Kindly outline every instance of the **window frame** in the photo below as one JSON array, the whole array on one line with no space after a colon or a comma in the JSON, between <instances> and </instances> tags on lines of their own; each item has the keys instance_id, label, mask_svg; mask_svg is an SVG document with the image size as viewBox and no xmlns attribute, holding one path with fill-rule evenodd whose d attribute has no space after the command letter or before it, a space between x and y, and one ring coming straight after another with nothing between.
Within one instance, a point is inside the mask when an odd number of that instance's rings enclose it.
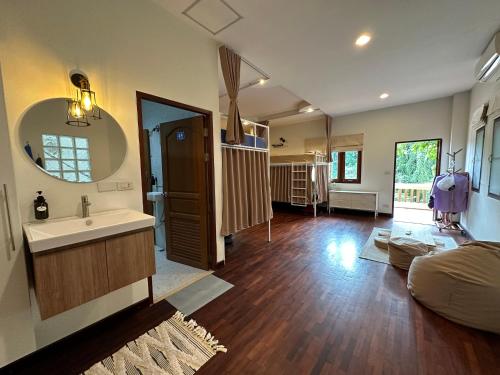
<instances>
[{"instance_id":1,"label":"window frame","mask_svg":"<svg viewBox=\"0 0 500 375\"><path fill-rule=\"evenodd\" d=\"M92 175L93 170L90 155L90 141L88 137L75 136L62 134L58 134L42 133L42 148L44 164L44 170L50 175L61 180L76 183L90 183L95 182ZM51 170L47 169L46 163L51 160L58 161L60 169L56 170ZM46 145L44 142L44 136L56 137L57 145ZM71 149L73 152L73 158L62 158L62 149ZM61 137L71 138L72 142L72 147L62 146L61 143ZM47 149L53 149L55 147L58 151L58 157L51 157L47 158ZM62 164L66 161L74 162L75 166L73 170L65 170ZM88 155L88 159L79 159L77 155L77 150L86 150ZM77 138L85 139L88 147L77 147L76 142ZM64 177L64 173L75 173L76 179L74 180L69 180ZM79 169L79 161L84 161L88 163L89 169ZM80 173L88 173L90 180L80 180ZM59 175L53 174L55 173L59 173Z\"/></svg>"},{"instance_id":2,"label":"window frame","mask_svg":"<svg viewBox=\"0 0 500 375\"><path fill-rule=\"evenodd\" d=\"M471 190L475 192L480 192L481 182L482 171L482 167L484 155L485 134L486 126L482 126L475 130L474 146L473 161L472 169L471 184ZM480 159L481 161L479 165L478 176L479 186L475 187L474 184L474 177L476 172L475 168L476 164L475 156L476 158L477 139L478 135L481 131L483 135L483 138L481 146L481 152Z\"/></svg>"},{"instance_id":3,"label":"window frame","mask_svg":"<svg viewBox=\"0 0 500 375\"><path fill-rule=\"evenodd\" d=\"M500 116L496 117L493 121L491 143L491 151L490 155L488 159L490 167L489 173L488 190L488 196L497 200L500 200L500 194L498 194L491 192L491 179L493 167L494 150L495 140L495 135L500 138ZM498 134L495 133L498 131Z\"/></svg>"},{"instance_id":4,"label":"window frame","mask_svg":"<svg viewBox=\"0 0 500 375\"><path fill-rule=\"evenodd\" d=\"M337 178L332 180L331 175L331 170L330 173L330 182L338 183L342 183L361 184L362 156L362 150L348 150L346 151L331 151L338 153L337 164ZM358 155L357 161L357 179L345 179L345 152L351 151L357 151ZM330 164L330 168L333 166L333 161ZM331 159L333 160L333 154Z\"/></svg>"}]
</instances>

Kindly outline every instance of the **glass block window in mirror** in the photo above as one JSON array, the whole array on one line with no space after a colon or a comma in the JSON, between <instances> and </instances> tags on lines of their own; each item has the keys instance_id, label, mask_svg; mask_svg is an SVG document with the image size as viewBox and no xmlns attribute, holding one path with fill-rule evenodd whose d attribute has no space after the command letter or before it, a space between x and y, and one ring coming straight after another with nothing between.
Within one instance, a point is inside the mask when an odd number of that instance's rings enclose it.
<instances>
[{"instance_id":1,"label":"glass block window in mirror","mask_svg":"<svg viewBox=\"0 0 500 375\"><path fill-rule=\"evenodd\" d=\"M44 168L49 174L62 179L73 182L92 182L92 172L90 160L89 142L87 138L47 134L43 134L42 138L44 162Z\"/></svg>"},{"instance_id":2,"label":"glass block window in mirror","mask_svg":"<svg viewBox=\"0 0 500 375\"><path fill-rule=\"evenodd\" d=\"M492 149L490 157L490 170L489 189L488 194L489 196L500 200L500 117L495 120L493 127L493 136Z\"/></svg>"},{"instance_id":3,"label":"glass block window in mirror","mask_svg":"<svg viewBox=\"0 0 500 375\"><path fill-rule=\"evenodd\" d=\"M480 184L482 168L483 154L485 128L484 126L476 130L476 134L474 150L473 166L472 179L472 190L478 192L479 192L480 188Z\"/></svg>"}]
</instances>

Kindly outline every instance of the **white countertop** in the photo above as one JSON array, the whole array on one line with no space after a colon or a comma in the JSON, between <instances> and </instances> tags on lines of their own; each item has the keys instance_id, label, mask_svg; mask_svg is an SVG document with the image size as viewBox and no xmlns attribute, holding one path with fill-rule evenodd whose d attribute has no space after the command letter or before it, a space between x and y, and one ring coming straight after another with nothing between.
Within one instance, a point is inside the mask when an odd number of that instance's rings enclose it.
<instances>
[{"instance_id":1,"label":"white countertop","mask_svg":"<svg viewBox=\"0 0 500 375\"><path fill-rule=\"evenodd\" d=\"M29 244L31 253L38 252L110 236L135 230L151 227L155 225L155 217L143 213L135 210L127 209L120 209L94 213L86 218L74 216L27 223L23 224L23 229Z\"/></svg>"}]
</instances>

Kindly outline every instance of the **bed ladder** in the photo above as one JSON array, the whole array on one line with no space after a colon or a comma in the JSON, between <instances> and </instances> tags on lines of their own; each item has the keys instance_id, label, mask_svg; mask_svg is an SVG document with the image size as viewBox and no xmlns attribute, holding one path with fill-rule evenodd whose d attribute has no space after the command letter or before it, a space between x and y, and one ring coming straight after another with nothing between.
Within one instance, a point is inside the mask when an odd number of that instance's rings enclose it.
<instances>
[{"instance_id":1,"label":"bed ladder","mask_svg":"<svg viewBox=\"0 0 500 375\"><path fill-rule=\"evenodd\" d=\"M296 206L307 207L307 164L298 164L292 163L291 168L291 199L290 201L292 206Z\"/></svg>"}]
</instances>

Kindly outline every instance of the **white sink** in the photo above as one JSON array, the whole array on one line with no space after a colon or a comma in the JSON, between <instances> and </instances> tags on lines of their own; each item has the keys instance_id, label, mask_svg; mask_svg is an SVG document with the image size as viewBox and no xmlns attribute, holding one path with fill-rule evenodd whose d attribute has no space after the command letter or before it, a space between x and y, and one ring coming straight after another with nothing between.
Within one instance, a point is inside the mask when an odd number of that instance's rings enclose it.
<instances>
[{"instance_id":1,"label":"white sink","mask_svg":"<svg viewBox=\"0 0 500 375\"><path fill-rule=\"evenodd\" d=\"M32 222L23 224L23 228L29 244L31 252L33 253L87 241L140 229L154 226L155 222L155 217L130 209L121 209L90 214L88 218L75 217L71 217L56 219L52 219L41 222Z\"/></svg>"},{"instance_id":2,"label":"white sink","mask_svg":"<svg viewBox=\"0 0 500 375\"><path fill-rule=\"evenodd\" d=\"M155 202L160 201L164 199L164 193L162 192L147 192L147 200L150 201Z\"/></svg>"}]
</instances>

